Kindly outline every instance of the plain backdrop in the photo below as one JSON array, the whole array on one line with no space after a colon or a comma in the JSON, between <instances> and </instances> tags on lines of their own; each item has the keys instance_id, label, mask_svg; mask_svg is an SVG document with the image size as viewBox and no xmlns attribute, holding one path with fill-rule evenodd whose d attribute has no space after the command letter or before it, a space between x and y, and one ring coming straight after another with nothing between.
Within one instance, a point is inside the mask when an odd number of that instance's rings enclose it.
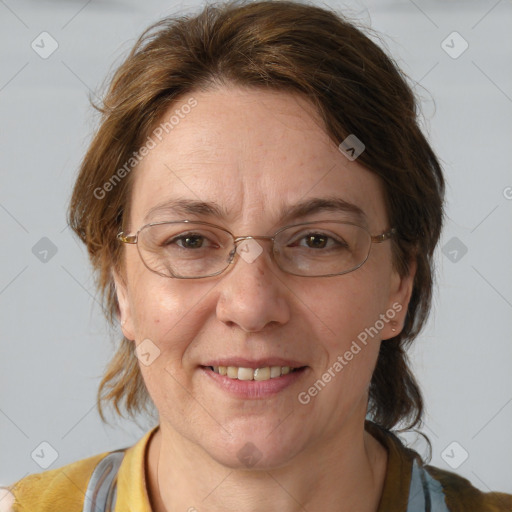
<instances>
[{"instance_id":1,"label":"plain backdrop","mask_svg":"<svg viewBox=\"0 0 512 512\"><path fill-rule=\"evenodd\" d=\"M0 116L1 122L0 187L0 485L6 485L49 464L50 469L102 452L133 444L153 425L152 420L101 422L95 407L96 388L117 339L104 322L85 251L67 229L65 213L74 177L97 121L87 97L98 93L106 76L127 52L145 27L165 15L197 11L200 2L117 0L36 1L0 0ZM411 351L412 364L423 388L428 412L423 430L433 443L432 464L468 477L479 489L512 492L512 337L512 138L512 3L504 0L399 0L332 2L325 3L382 33L385 46L408 76L422 102L423 126L443 164L448 184L446 225L437 256L437 286L431 320ZM425 445L413 444L422 452Z\"/></svg>"}]
</instances>

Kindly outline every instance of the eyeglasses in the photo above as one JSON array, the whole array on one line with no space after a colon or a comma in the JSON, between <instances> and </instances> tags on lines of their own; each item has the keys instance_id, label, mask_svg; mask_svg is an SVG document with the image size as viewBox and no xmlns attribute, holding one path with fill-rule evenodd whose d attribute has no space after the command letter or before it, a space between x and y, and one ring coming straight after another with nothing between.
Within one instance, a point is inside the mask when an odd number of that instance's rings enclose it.
<instances>
[{"instance_id":1,"label":"eyeglasses","mask_svg":"<svg viewBox=\"0 0 512 512\"><path fill-rule=\"evenodd\" d=\"M221 274L232 264L237 253L248 262L254 261L263 250L256 240L272 240L272 256L276 264L282 271L293 275L307 277L326 277L346 274L359 268L367 261L373 243L381 243L391 238L396 232L395 228L374 237L363 227L349 222L339 221L314 221L283 227L272 236L235 236L224 228L205 222L184 220L151 223L143 226L133 236L121 231L117 236L118 241L128 244L136 244L143 263L151 271L161 276L170 278L191 279L211 277Z\"/></svg>"}]
</instances>

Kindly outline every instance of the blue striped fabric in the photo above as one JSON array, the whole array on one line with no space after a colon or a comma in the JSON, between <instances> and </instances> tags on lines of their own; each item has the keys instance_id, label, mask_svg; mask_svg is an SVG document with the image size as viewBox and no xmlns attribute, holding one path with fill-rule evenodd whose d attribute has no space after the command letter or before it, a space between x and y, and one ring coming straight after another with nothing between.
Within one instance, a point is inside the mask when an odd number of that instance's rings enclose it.
<instances>
[{"instance_id":1,"label":"blue striped fabric","mask_svg":"<svg viewBox=\"0 0 512 512\"><path fill-rule=\"evenodd\" d=\"M115 504L116 492L116 477L124 456L124 450L112 452L102 459L95 468L91 476L86 492L84 502L83 512L109 512L113 510Z\"/></svg>"},{"instance_id":2,"label":"blue striped fabric","mask_svg":"<svg viewBox=\"0 0 512 512\"><path fill-rule=\"evenodd\" d=\"M418 465L417 461L414 460L409 491L407 512L449 512L445 502L444 492L440 483L432 478L426 470Z\"/></svg>"}]
</instances>

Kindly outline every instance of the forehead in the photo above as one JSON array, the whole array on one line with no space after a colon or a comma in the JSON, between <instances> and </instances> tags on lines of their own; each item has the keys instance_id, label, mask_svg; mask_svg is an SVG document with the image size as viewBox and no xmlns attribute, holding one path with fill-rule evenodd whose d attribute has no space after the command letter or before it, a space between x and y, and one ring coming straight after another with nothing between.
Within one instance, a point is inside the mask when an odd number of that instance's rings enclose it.
<instances>
[{"instance_id":1,"label":"forehead","mask_svg":"<svg viewBox=\"0 0 512 512\"><path fill-rule=\"evenodd\" d=\"M288 93L253 89L242 89L233 86L193 93L175 103L164 115L160 126L168 129L150 134L154 146L135 168L132 195L131 223L138 228L143 222L185 217L171 208L157 208L169 203L189 202L212 205L213 209L196 209L197 216L218 217L227 224L254 224L257 220L263 229L280 222L292 207L309 200L330 198L355 206L352 213L361 210L370 228L386 227L386 216L382 188L379 178L354 161L349 161L324 131L322 121L309 103L300 96ZM190 110L181 106L195 103Z\"/></svg>"}]
</instances>

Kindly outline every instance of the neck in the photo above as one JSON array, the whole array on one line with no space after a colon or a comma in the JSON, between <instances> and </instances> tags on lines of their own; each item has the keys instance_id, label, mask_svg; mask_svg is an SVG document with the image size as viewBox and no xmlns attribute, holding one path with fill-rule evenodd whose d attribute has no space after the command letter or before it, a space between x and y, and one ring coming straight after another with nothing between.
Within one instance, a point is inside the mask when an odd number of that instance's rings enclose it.
<instances>
[{"instance_id":1,"label":"neck","mask_svg":"<svg viewBox=\"0 0 512 512\"><path fill-rule=\"evenodd\" d=\"M232 469L216 462L197 445L182 437L171 428L162 425L152 437L147 454L147 486L153 512L167 512L178 510L193 512L266 512L270 510L279 510L283 512L294 512L313 510L376 512L383 487L387 463L387 453L384 447L359 425L349 426L321 445L313 445L283 466L265 470Z\"/></svg>"}]
</instances>

